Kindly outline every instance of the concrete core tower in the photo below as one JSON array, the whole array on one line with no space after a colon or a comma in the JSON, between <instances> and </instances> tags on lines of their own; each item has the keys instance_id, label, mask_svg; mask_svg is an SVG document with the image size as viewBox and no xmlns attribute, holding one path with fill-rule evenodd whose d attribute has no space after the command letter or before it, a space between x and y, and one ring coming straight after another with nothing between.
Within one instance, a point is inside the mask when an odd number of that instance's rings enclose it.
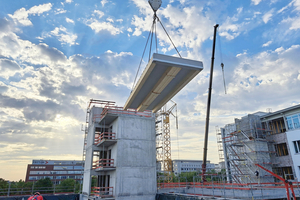
<instances>
[{"instance_id":1,"label":"concrete core tower","mask_svg":"<svg viewBox=\"0 0 300 200\"><path fill-rule=\"evenodd\" d=\"M133 200L137 199L154 200L156 193L156 162L155 117L152 112L138 112L133 109L124 110L111 104L105 104L105 102L97 101L100 107L93 106L88 109L88 123L86 132L85 159L85 163L82 199L95 199L99 198L104 199Z\"/></svg>"}]
</instances>

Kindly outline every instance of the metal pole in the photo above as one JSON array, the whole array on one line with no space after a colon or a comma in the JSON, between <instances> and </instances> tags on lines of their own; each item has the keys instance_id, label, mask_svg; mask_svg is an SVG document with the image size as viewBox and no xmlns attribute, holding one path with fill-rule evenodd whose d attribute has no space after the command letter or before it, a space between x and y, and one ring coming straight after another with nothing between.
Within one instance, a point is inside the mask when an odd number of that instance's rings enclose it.
<instances>
[{"instance_id":1,"label":"metal pole","mask_svg":"<svg viewBox=\"0 0 300 200\"><path fill-rule=\"evenodd\" d=\"M211 64L210 75L208 96L207 107L206 121L205 130L204 146L203 157L202 171L203 181L205 181L205 175L204 175L206 171L207 152L208 138L209 125L210 109L211 100L212 84L213 75L214 59L215 50L216 34L218 25L217 23L214 27L214 33L213 46Z\"/></svg>"},{"instance_id":2,"label":"metal pole","mask_svg":"<svg viewBox=\"0 0 300 200\"><path fill-rule=\"evenodd\" d=\"M7 196L11 195L10 194L11 182L7 182L9 183L9 186Z\"/></svg>"}]
</instances>

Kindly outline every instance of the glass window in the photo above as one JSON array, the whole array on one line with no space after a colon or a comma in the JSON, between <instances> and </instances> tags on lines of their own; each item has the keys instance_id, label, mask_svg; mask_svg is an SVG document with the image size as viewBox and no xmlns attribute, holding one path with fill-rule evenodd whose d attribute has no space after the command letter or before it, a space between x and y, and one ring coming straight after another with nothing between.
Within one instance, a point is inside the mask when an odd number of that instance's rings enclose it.
<instances>
[{"instance_id":1,"label":"glass window","mask_svg":"<svg viewBox=\"0 0 300 200\"><path fill-rule=\"evenodd\" d=\"M74 166L74 169L83 169L83 166Z\"/></svg>"},{"instance_id":2,"label":"glass window","mask_svg":"<svg viewBox=\"0 0 300 200\"><path fill-rule=\"evenodd\" d=\"M293 117L292 115L293 124L295 129L300 128L299 124L299 120L298 115L294 115Z\"/></svg>"},{"instance_id":3,"label":"glass window","mask_svg":"<svg viewBox=\"0 0 300 200\"><path fill-rule=\"evenodd\" d=\"M292 118L291 117L287 117L288 130L289 129L290 130L294 129L293 126Z\"/></svg>"},{"instance_id":4,"label":"glass window","mask_svg":"<svg viewBox=\"0 0 300 200\"><path fill-rule=\"evenodd\" d=\"M37 176L29 176L29 180L37 180Z\"/></svg>"},{"instance_id":5,"label":"glass window","mask_svg":"<svg viewBox=\"0 0 300 200\"><path fill-rule=\"evenodd\" d=\"M72 171L73 167L74 166L54 166L54 168L52 169L57 170L70 170L71 169Z\"/></svg>"},{"instance_id":6,"label":"glass window","mask_svg":"<svg viewBox=\"0 0 300 200\"><path fill-rule=\"evenodd\" d=\"M296 153L300 153L300 140L296 141L293 141L295 152Z\"/></svg>"}]
</instances>

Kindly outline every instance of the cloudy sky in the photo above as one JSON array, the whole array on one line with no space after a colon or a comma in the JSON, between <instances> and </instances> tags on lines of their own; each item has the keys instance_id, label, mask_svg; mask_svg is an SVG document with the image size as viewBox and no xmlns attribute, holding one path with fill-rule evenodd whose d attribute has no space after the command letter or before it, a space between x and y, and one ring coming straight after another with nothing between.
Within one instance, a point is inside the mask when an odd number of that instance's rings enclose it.
<instances>
[{"instance_id":1,"label":"cloudy sky","mask_svg":"<svg viewBox=\"0 0 300 200\"><path fill-rule=\"evenodd\" d=\"M83 133L80 129L85 120L87 102L90 98L114 101L122 107L130 93L133 82L152 23L153 13L146 0L54 0L15 0L0 2L0 177L9 180L25 179L25 172L28 164L34 159L82 159ZM157 13L183 57L202 61L205 69L173 99L178 105L179 130L172 129L172 159L202 159L203 139L212 44L213 27L216 23L220 24L218 31L213 88L208 158L213 162L218 163L218 156L215 127L221 127L244 115L258 111L266 111L269 107L274 111L300 103L300 0L212 0L208 1L198 0L163 0L162 6ZM161 27L157 25L158 43L158 53L177 56L175 52ZM220 63L224 63L227 94L225 94ZM146 55L142 68L148 60Z\"/></svg>"}]
</instances>

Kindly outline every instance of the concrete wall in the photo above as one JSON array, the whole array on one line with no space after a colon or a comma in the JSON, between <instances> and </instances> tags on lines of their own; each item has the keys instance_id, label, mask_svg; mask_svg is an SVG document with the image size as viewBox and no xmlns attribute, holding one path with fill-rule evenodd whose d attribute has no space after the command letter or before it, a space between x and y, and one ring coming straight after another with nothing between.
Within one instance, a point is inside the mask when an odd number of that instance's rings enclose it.
<instances>
[{"instance_id":1,"label":"concrete wall","mask_svg":"<svg viewBox=\"0 0 300 200\"><path fill-rule=\"evenodd\" d=\"M117 156L115 161L116 165L116 172L115 195L116 199L155 199L156 189L156 164L155 121L154 117L149 118L137 116L120 115L114 124L113 127L117 125L117 132L116 132L118 140L116 145L117 149Z\"/></svg>"},{"instance_id":2,"label":"concrete wall","mask_svg":"<svg viewBox=\"0 0 300 200\"><path fill-rule=\"evenodd\" d=\"M295 172L294 172L296 176L298 181L299 181L300 177L300 158L300 153L296 153L294 147L293 141L297 141L300 140L300 131L299 129L295 129L297 130L294 130L286 132L287 141L289 146L289 152L292 158L293 162L292 166L294 167Z\"/></svg>"}]
</instances>

